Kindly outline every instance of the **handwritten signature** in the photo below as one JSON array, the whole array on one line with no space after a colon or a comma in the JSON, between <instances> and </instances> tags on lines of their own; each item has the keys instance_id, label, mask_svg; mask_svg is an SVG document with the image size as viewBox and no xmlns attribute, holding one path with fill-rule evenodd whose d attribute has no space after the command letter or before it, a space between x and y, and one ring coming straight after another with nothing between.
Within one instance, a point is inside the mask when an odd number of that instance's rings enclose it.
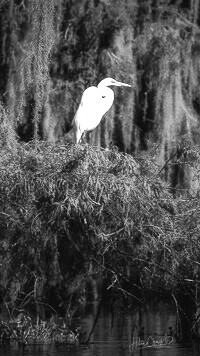
<instances>
[{"instance_id":1,"label":"handwritten signature","mask_svg":"<svg viewBox=\"0 0 200 356\"><path fill-rule=\"evenodd\" d=\"M132 351L140 349L145 348L155 348L166 347L170 346L173 342L173 338L172 336L168 336L158 337L150 336L145 340L144 340L139 337L133 337L132 343L129 347L130 352L134 352Z\"/></svg>"}]
</instances>

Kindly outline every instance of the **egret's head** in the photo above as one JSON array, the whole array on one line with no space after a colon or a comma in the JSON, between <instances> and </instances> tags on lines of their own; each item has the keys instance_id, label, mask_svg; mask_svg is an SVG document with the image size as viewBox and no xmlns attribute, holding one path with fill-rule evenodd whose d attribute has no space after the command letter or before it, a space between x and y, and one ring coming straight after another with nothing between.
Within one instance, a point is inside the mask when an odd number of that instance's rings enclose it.
<instances>
[{"instance_id":1,"label":"egret's head","mask_svg":"<svg viewBox=\"0 0 200 356\"><path fill-rule=\"evenodd\" d=\"M131 87L131 85L121 82L114 80L116 79L110 78L106 78L104 79L98 84L98 88L112 86L124 86Z\"/></svg>"}]
</instances>

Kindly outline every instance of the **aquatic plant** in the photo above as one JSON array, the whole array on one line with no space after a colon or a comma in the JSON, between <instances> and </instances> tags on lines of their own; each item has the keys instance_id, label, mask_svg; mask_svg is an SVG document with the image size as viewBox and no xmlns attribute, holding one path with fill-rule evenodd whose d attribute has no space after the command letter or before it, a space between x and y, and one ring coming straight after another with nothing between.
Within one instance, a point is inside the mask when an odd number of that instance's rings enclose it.
<instances>
[{"instance_id":1,"label":"aquatic plant","mask_svg":"<svg viewBox=\"0 0 200 356\"><path fill-rule=\"evenodd\" d=\"M28 345L37 344L48 344L54 342L58 344L71 343L75 343L79 341L79 332L77 327L74 331L70 330L64 322L59 324L51 321L47 322L47 321L38 320L34 322L31 317L24 313L20 313L16 319L11 320L8 322L0 322L0 345L4 345L16 342L24 346Z\"/></svg>"},{"instance_id":2,"label":"aquatic plant","mask_svg":"<svg viewBox=\"0 0 200 356\"><path fill-rule=\"evenodd\" d=\"M147 159L118 152L116 148L109 150L87 146L67 145L53 145L39 141L36 148L33 143L16 145L15 149L2 152L1 156L0 185L0 200L1 206L0 215L1 237L0 241L1 253L0 257L1 293L2 305L13 315L15 308L31 308L43 317L45 311L50 314L58 312L65 316L70 326L71 319L77 308L85 299L85 289L90 279L103 282L104 301L115 314L120 313L125 314L137 303L143 305L146 291L162 295L174 296L181 291L195 297L196 283L195 275L200 251L197 244L198 228L198 194L184 198L172 195L168 186L159 179L160 169L156 164L155 152ZM188 162L198 167L198 150L192 148L181 152L180 147L176 159L180 162Z\"/></svg>"}]
</instances>

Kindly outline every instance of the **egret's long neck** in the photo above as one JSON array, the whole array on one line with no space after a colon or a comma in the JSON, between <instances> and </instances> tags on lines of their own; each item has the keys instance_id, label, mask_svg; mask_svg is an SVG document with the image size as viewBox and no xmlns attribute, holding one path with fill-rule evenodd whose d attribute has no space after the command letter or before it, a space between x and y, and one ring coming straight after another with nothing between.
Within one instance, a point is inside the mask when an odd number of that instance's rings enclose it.
<instances>
[{"instance_id":1,"label":"egret's long neck","mask_svg":"<svg viewBox=\"0 0 200 356\"><path fill-rule=\"evenodd\" d=\"M100 82L97 87L97 88L101 89L106 87L106 85L104 83Z\"/></svg>"},{"instance_id":2,"label":"egret's long neck","mask_svg":"<svg viewBox=\"0 0 200 356\"><path fill-rule=\"evenodd\" d=\"M108 86L109 84L107 80L107 79L108 78L104 79L99 83L97 87L100 88L104 88Z\"/></svg>"}]
</instances>

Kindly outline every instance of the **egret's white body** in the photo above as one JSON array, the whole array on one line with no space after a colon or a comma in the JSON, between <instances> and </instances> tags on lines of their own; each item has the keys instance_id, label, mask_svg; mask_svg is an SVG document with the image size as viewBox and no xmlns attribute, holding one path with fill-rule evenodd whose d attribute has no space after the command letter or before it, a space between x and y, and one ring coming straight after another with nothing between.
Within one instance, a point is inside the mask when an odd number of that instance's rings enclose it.
<instances>
[{"instance_id":1,"label":"egret's white body","mask_svg":"<svg viewBox=\"0 0 200 356\"><path fill-rule=\"evenodd\" d=\"M115 80L111 78L106 78L99 83L97 87L93 86L86 89L83 93L79 106L72 123L75 130L76 139L76 143L78 143L85 132L94 130L100 122L103 116L111 107L113 103L114 99L114 92L107 86L125 86L132 87L128 84L123 83Z\"/></svg>"}]
</instances>

